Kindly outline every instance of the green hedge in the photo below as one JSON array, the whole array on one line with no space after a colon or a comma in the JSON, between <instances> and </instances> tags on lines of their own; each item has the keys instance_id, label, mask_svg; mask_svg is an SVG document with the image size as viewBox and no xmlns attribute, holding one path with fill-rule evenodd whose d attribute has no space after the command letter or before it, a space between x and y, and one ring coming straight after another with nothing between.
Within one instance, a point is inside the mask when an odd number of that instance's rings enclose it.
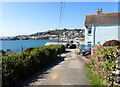
<instances>
[{"instance_id":1,"label":"green hedge","mask_svg":"<svg viewBox=\"0 0 120 87\"><path fill-rule=\"evenodd\" d=\"M3 82L3 86L11 86L15 84L15 83L20 81L23 80L23 79L28 77L32 74L44 68L52 63L57 59L57 55L63 53L65 51L65 47L62 45L49 45L51 46L43 47L31 48L27 48L24 52L12 54L7 56L3 56L2 59L2 70Z\"/></svg>"},{"instance_id":2,"label":"green hedge","mask_svg":"<svg viewBox=\"0 0 120 87\"><path fill-rule=\"evenodd\" d=\"M101 45L97 45L93 47L92 50L92 55L87 57L88 59L89 57L89 60L85 62L84 63L86 67L89 67L94 75L104 80L108 83L109 83L109 85L113 86L114 76L112 73L114 70L115 72L116 61L118 57L119 49L118 51L116 47L111 47L113 48L109 47L104 47Z\"/></svg>"},{"instance_id":3,"label":"green hedge","mask_svg":"<svg viewBox=\"0 0 120 87\"><path fill-rule=\"evenodd\" d=\"M108 40L110 41L106 41L103 45L104 46L116 46L120 44L120 42L117 40Z\"/></svg>"}]
</instances>

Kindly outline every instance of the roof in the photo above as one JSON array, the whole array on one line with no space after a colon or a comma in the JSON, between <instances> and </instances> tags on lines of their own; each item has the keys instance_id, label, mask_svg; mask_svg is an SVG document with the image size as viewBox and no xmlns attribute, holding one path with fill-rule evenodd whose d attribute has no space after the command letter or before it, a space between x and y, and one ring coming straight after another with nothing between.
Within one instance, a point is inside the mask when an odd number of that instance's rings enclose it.
<instances>
[{"instance_id":1,"label":"roof","mask_svg":"<svg viewBox=\"0 0 120 87\"><path fill-rule=\"evenodd\" d=\"M120 17L120 12L116 12L116 13L105 13L106 14L98 15L98 14L93 14L93 15L86 15L86 19L85 19L85 26L87 26L87 25L93 25L94 24L94 25L110 25L110 24L120 24L120 19L118 18L118 15ZM119 19L119 20L118 20Z\"/></svg>"}]
</instances>

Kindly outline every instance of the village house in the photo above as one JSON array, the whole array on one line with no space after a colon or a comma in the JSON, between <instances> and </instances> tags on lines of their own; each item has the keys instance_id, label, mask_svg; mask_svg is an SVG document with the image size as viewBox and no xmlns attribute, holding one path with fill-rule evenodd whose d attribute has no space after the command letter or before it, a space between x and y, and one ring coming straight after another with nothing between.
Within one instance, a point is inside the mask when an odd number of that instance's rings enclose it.
<instances>
[{"instance_id":1,"label":"village house","mask_svg":"<svg viewBox=\"0 0 120 87\"><path fill-rule=\"evenodd\" d=\"M98 44L98 43L102 44L106 41L111 40L120 40L120 33L119 35L120 30L120 28L119 30L120 26L119 23L120 25L119 17L118 17L120 13L120 12L112 13L102 13L102 9L98 10L100 9L97 9L97 14L90 15L86 15L85 24L85 45L89 45L93 46Z\"/></svg>"}]
</instances>

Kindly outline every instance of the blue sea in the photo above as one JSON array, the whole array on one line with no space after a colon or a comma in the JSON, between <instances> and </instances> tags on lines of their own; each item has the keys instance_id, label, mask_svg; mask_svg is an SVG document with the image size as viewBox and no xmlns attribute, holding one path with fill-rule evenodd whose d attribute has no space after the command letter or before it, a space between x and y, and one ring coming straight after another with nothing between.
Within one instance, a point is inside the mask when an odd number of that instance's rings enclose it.
<instances>
[{"instance_id":1,"label":"blue sea","mask_svg":"<svg viewBox=\"0 0 120 87\"><path fill-rule=\"evenodd\" d=\"M0 49L3 49L5 52L7 49L11 49L13 53L21 52L22 47L23 45L23 50L24 50L29 47L39 47L43 46L48 42L57 42L57 40L13 40L15 41L12 40L10 41L0 41ZM1 47L1 45L2 45L2 46Z\"/></svg>"}]
</instances>

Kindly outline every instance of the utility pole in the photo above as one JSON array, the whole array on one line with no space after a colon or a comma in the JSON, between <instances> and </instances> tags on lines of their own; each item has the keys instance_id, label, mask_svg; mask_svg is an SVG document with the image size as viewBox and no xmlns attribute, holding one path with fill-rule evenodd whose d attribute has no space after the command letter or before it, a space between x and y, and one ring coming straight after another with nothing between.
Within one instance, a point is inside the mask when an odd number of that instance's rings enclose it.
<instances>
[{"instance_id":1,"label":"utility pole","mask_svg":"<svg viewBox=\"0 0 120 87\"><path fill-rule=\"evenodd\" d=\"M23 52L23 44L21 47L21 51Z\"/></svg>"},{"instance_id":2,"label":"utility pole","mask_svg":"<svg viewBox=\"0 0 120 87\"><path fill-rule=\"evenodd\" d=\"M59 33L58 35L58 45L59 43Z\"/></svg>"},{"instance_id":3,"label":"utility pole","mask_svg":"<svg viewBox=\"0 0 120 87\"><path fill-rule=\"evenodd\" d=\"M58 39L58 45L59 43L59 31L56 27Z\"/></svg>"}]
</instances>

